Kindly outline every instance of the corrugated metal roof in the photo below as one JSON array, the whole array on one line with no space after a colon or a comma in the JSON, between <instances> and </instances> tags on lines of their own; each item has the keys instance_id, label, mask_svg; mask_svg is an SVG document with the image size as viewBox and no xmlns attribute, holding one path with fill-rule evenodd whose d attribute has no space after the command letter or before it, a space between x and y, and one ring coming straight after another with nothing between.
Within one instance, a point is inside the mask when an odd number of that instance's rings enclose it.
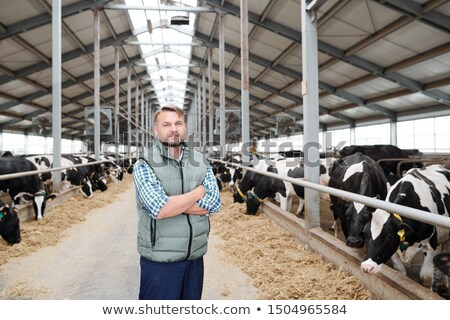
<instances>
[{"instance_id":1,"label":"corrugated metal roof","mask_svg":"<svg viewBox=\"0 0 450 320\"><path fill-rule=\"evenodd\" d=\"M422 117L450 114L450 1L328 0L317 10L319 60L320 120L322 129L340 128L370 122L386 122L408 116ZM160 36L157 31L147 39L151 41L194 41L197 45L190 47L163 46L159 45L140 47L126 42L138 40L136 29L132 24L129 11L112 9L112 5L126 4L122 0L63 0L62 85L63 137L81 137L84 130L84 109L93 105L93 8L99 5L104 8L100 15L101 51L101 106L114 106L114 66L115 46L119 46L120 60L120 97L121 113L125 114L127 103L127 69L132 71L132 117L136 117L135 92L136 86L145 90L147 97L161 97L150 101L153 107L168 101L176 101L190 108L192 103L192 93L185 93L183 83L196 91L196 81L208 67L208 48L212 48L214 105L219 106L219 47L218 12L224 13L225 33L226 109L238 108L240 104L240 0L212 0L198 1L198 6L213 9L209 12L188 13L192 19L193 37L180 35L184 26L167 26L172 35ZM302 79L300 1L249 0L250 119L251 131L258 136L275 132L274 120L278 114L287 114L295 118L301 131L303 109L299 83ZM10 1L0 0L0 130L29 132L34 116L50 116L52 80L51 0L16 0L12 6ZM140 11L149 17L154 25L169 17L167 11ZM141 2L137 4L151 6L181 6L183 1L178 0ZM175 79L168 85L161 85L159 78L179 78L179 72L195 79L185 82ZM174 68L157 67L157 59L161 65L178 64ZM126 130L125 118L120 118L122 130ZM156 66L142 66L144 62ZM149 77L150 73L159 77Z\"/></svg>"}]
</instances>

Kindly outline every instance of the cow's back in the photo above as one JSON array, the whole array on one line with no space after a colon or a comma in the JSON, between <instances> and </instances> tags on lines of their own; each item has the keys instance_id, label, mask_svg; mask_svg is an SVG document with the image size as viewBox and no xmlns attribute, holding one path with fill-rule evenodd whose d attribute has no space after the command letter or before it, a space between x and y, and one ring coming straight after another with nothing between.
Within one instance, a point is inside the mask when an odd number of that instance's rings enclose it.
<instances>
[{"instance_id":1,"label":"cow's back","mask_svg":"<svg viewBox=\"0 0 450 320\"><path fill-rule=\"evenodd\" d=\"M9 190L10 195L14 195L20 192L27 192L34 193L40 190L43 190L43 186L42 181L37 174L33 175L5 180L0 180L0 189L5 192ZM0 175L24 172L31 171L37 171L36 166L26 159L18 157L0 157Z\"/></svg>"}]
</instances>

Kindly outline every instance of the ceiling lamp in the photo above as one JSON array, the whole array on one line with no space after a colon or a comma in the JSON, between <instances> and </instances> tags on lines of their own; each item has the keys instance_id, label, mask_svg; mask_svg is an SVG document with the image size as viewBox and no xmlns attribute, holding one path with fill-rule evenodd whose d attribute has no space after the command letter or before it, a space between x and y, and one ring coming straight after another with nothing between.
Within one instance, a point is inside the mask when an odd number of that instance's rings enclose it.
<instances>
[{"instance_id":1,"label":"ceiling lamp","mask_svg":"<svg viewBox=\"0 0 450 320\"><path fill-rule=\"evenodd\" d=\"M189 17L187 16L173 16L171 19L171 25L189 25Z\"/></svg>"}]
</instances>

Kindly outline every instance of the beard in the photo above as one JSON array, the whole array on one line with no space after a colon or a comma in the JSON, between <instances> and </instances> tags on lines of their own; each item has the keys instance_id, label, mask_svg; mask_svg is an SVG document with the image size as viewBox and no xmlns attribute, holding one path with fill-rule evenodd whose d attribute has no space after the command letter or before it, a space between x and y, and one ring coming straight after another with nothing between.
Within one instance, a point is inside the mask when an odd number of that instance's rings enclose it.
<instances>
[{"instance_id":1,"label":"beard","mask_svg":"<svg viewBox=\"0 0 450 320\"><path fill-rule=\"evenodd\" d=\"M180 141L168 142L169 141L161 142L164 146L169 147L179 147L182 143L181 139Z\"/></svg>"},{"instance_id":2,"label":"beard","mask_svg":"<svg viewBox=\"0 0 450 320\"><path fill-rule=\"evenodd\" d=\"M182 135L176 134L169 136L166 141L161 141L161 143L167 147L179 147L182 143L183 140L181 136ZM173 141L167 141L171 138L173 138Z\"/></svg>"}]
</instances>

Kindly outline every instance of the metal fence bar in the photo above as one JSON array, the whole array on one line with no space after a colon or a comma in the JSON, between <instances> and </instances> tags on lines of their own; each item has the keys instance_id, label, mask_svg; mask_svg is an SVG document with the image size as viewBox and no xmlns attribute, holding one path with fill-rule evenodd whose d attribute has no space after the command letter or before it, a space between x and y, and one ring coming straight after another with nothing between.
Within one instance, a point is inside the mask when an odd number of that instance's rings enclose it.
<instances>
[{"instance_id":1,"label":"metal fence bar","mask_svg":"<svg viewBox=\"0 0 450 320\"><path fill-rule=\"evenodd\" d=\"M109 162L114 162L114 160L100 160L102 161L98 161L80 164L75 164L71 166L52 168L40 170L40 169L36 170L23 172L0 175L0 181L5 180L22 177L27 176L35 175L56 171L73 168L92 165ZM130 158L124 158L127 159L132 159Z\"/></svg>"},{"instance_id":2,"label":"metal fence bar","mask_svg":"<svg viewBox=\"0 0 450 320\"><path fill-rule=\"evenodd\" d=\"M406 217L426 223L445 228L450 230L450 217L443 216L438 214L431 214L429 212L408 207L373 198L368 197L342 190L329 187L313 183L307 181L283 176L269 172L262 172L250 167L244 166L237 164L216 159L210 159L211 161L224 163L235 167L239 167L246 170L277 179L280 179L302 187L311 188L323 192L328 193L341 198L347 199L370 206L370 207L379 208L391 212L397 213L402 216ZM264 159L260 159L260 161L264 161Z\"/></svg>"}]
</instances>

